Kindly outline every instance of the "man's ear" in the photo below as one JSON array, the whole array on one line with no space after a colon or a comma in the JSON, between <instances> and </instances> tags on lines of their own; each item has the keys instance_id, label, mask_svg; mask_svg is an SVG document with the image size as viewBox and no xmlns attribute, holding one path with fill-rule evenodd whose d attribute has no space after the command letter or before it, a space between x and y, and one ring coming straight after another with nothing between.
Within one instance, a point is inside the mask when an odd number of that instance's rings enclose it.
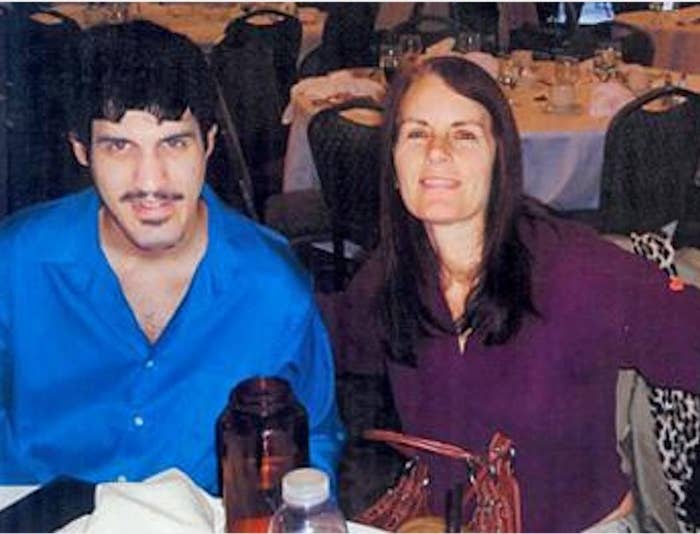
<instances>
[{"instance_id":1,"label":"man's ear","mask_svg":"<svg viewBox=\"0 0 700 534\"><path fill-rule=\"evenodd\" d=\"M214 123L210 128L206 135L206 156L207 158L212 154L214 147L218 130L218 126Z\"/></svg>"},{"instance_id":2,"label":"man's ear","mask_svg":"<svg viewBox=\"0 0 700 534\"><path fill-rule=\"evenodd\" d=\"M71 132L68 137L74 156L81 166L89 167L89 153L88 149L84 143L80 141L75 133Z\"/></svg>"}]
</instances>

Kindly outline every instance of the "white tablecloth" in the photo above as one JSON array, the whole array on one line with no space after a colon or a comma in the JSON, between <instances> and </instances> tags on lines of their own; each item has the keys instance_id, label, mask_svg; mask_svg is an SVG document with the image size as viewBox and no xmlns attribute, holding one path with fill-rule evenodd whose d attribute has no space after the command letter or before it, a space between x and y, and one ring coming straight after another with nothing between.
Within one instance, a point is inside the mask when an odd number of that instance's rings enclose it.
<instances>
[{"instance_id":1,"label":"white tablecloth","mask_svg":"<svg viewBox=\"0 0 700 534\"><path fill-rule=\"evenodd\" d=\"M224 512L220 499L212 497L193 483L185 474L174 468L160 473L143 482L133 483L109 483L97 485L95 496L95 509L93 513L78 518L61 529L64 532L140 532L159 533L182 532L224 532ZM36 488L36 486L0 486L0 510ZM349 532L357 534L380 534L384 531L352 522L348 522Z\"/></svg>"},{"instance_id":2,"label":"white tablecloth","mask_svg":"<svg viewBox=\"0 0 700 534\"><path fill-rule=\"evenodd\" d=\"M547 111L547 103L540 98L547 94L549 85L542 82L518 88L510 96L516 121L521 137L524 173L524 191L554 208L565 210L596 209L599 203L600 183L603 163L605 135L611 116L592 116L588 113L591 93L598 81L590 74L590 61L582 65L581 81L577 86L577 99L581 109L576 113L554 113ZM291 104L297 106L290 130L284 170L283 191L289 191L321 187L308 142L307 129L311 116L325 105L312 106L303 94L293 94ZM536 64L536 77L545 82L551 80L553 66L550 61ZM648 69L655 85L663 84L662 71ZM688 81L690 88L700 89L700 76L689 76ZM673 82L677 81L680 74L674 73Z\"/></svg>"},{"instance_id":3,"label":"white tablecloth","mask_svg":"<svg viewBox=\"0 0 700 534\"><path fill-rule=\"evenodd\" d=\"M149 20L176 32L185 34L202 48L209 49L222 40L227 26L230 21L245 14L244 5L238 2L228 3L203 2L199 3L149 2L128 3L128 18ZM302 7L295 10L302 24L302 39L300 48L299 61L320 44L327 13L311 7ZM100 6L84 3L58 3L52 7L73 19L83 28L104 21L107 11ZM295 7L293 3L271 3L259 6L290 12ZM39 20L41 20L41 15L35 15Z\"/></svg>"},{"instance_id":4,"label":"white tablecloth","mask_svg":"<svg viewBox=\"0 0 700 534\"><path fill-rule=\"evenodd\" d=\"M638 11L623 13L616 16L616 20L636 27L648 33L652 38L655 50L653 64L657 67L700 74L700 6L692 6L687 8L664 12Z\"/></svg>"},{"instance_id":5,"label":"white tablecloth","mask_svg":"<svg viewBox=\"0 0 700 534\"><path fill-rule=\"evenodd\" d=\"M32 491L37 488L37 486L31 485L25 485L21 486L0 486L0 510L19 500Z\"/></svg>"}]
</instances>

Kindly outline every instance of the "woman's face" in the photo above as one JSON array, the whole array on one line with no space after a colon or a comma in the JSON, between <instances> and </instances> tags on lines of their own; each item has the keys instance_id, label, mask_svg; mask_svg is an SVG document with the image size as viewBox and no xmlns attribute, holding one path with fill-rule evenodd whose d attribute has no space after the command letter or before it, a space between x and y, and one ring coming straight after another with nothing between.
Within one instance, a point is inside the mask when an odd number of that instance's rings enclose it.
<instances>
[{"instance_id":1,"label":"woman's face","mask_svg":"<svg viewBox=\"0 0 700 534\"><path fill-rule=\"evenodd\" d=\"M482 104L457 93L435 74L429 74L416 80L404 95L399 112L398 136L393 151L394 162L401 198L409 212L427 225L448 225L458 223L480 221L483 225L489 197L496 147L490 114Z\"/></svg>"}]
</instances>

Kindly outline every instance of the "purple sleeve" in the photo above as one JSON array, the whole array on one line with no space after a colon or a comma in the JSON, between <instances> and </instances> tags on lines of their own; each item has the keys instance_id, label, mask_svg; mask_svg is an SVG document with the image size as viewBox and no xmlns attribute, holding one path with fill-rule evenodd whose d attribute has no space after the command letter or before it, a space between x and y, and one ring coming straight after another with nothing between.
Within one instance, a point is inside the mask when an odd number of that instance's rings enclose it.
<instances>
[{"instance_id":1,"label":"purple sleeve","mask_svg":"<svg viewBox=\"0 0 700 534\"><path fill-rule=\"evenodd\" d=\"M331 339L337 373L378 374L383 373L383 342L384 336L374 307L381 277L381 267L377 258L370 258L353 278L346 290L340 293L324 294L318 293L316 297Z\"/></svg>"},{"instance_id":2,"label":"purple sleeve","mask_svg":"<svg viewBox=\"0 0 700 534\"><path fill-rule=\"evenodd\" d=\"M638 294L629 295L631 307L628 324L624 324L625 337L628 345L622 366L636 368L652 383L659 386L680 388L695 393L700 393L700 289L688 284L680 291L674 291L670 288L668 278L651 264L649 275L642 277L637 286Z\"/></svg>"}]
</instances>

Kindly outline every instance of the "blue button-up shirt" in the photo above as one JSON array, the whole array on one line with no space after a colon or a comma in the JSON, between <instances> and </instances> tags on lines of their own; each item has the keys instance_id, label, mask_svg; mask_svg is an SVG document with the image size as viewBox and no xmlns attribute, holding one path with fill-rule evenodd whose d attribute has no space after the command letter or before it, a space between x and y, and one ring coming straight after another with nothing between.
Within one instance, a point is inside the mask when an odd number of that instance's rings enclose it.
<instances>
[{"instance_id":1,"label":"blue button-up shirt","mask_svg":"<svg viewBox=\"0 0 700 534\"><path fill-rule=\"evenodd\" d=\"M62 473L97 482L113 480L139 480L170 467L179 467L209 492L217 491L215 421L226 403L229 392L240 381L253 375L274 375L287 378L309 415L311 463L333 474L343 436L335 402L332 358L326 333L313 300L308 279L282 238L225 207L206 186L202 195L208 206L209 245L181 305L157 341L152 344L143 334L100 247L97 222L100 201L92 189L29 210L7 220L0 228L0 484L42 483Z\"/></svg>"}]
</instances>

